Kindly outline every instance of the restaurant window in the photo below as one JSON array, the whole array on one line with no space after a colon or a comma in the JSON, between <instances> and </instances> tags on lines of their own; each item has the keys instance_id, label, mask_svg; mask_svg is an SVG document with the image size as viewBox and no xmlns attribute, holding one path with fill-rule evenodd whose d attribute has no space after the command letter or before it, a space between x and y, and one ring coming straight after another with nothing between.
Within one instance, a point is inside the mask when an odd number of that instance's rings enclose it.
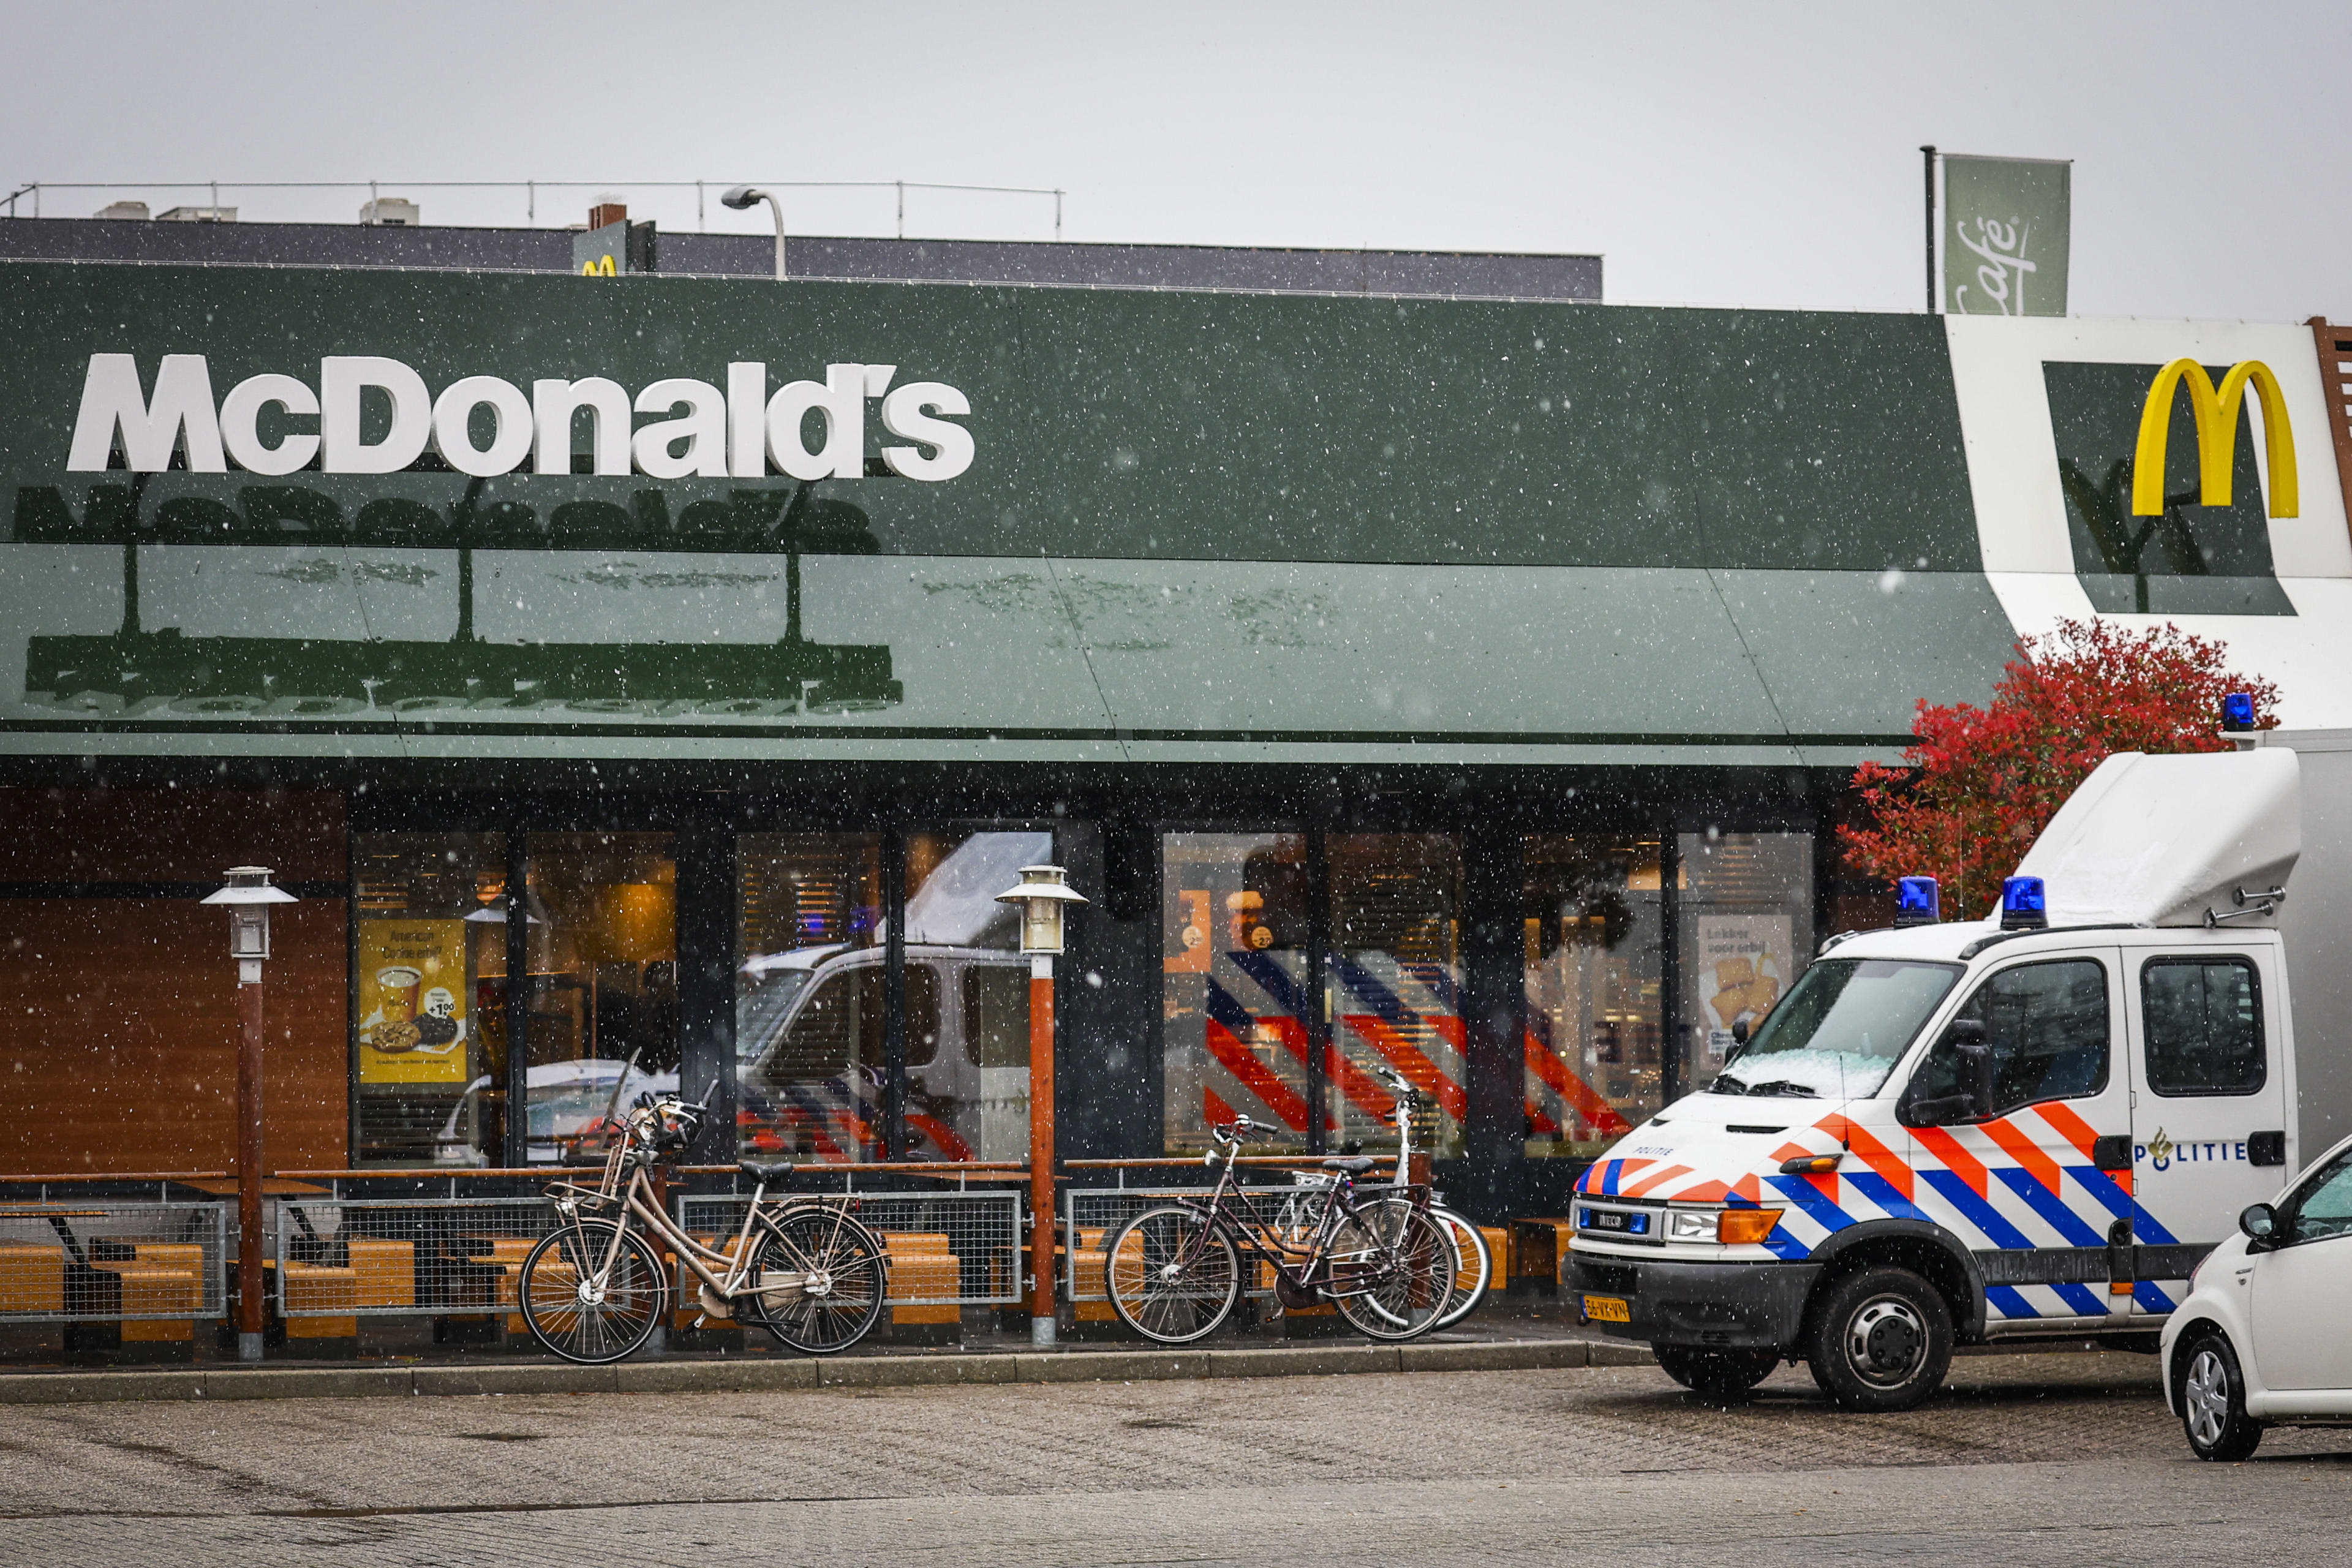
<instances>
[{"instance_id":1,"label":"restaurant window","mask_svg":"<svg viewBox=\"0 0 2352 1568\"><path fill-rule=\"evenodd\" d=\"M1164 1152L1189 1155L1210 1147L1209 1129L1246 1113L1263 1131L1250 1146L1260 1152L1298 1152L1307 1148L1308 1041L1307 842L1303 835L1172 833L1162 836L1163 942L1162 1042Z\"/></svg>"},{"instance_id":2,"label":"restaurant window","mask_svg":"<svg viewBox=\"0 0 2352 1568\"><path fill-rule=\"evenodd\" d=\"M356 836L353 847L356 883L352 1163L356 1166L488 1165L501 1159L506 1079L506 840L502 834L373 833Z\"/></svg>"},{"instance_id":3,"label":"restaurant window","mask_svg":"<svg viewBox=\"0 0 2352 1568\"><path fill-rule=\"evenodd\" d=\"M1019 911L995 897L1021 881L1021 868L1053 860L1054 842L1050 831L937 831L910 834L906 854L906 1147L908 1159L1006 1162L1026 1157L1029 1095L1027 961L1019 952Z\"/></svg>"},{"instance_id":4,"label":"restaurant window","mask_svg":"<svg viewBox=\"0 0 2352 1568\"><path fill-rule=\"evenodd\" d=\"M1526 1010L1523 1152L1530 1157L1593 1156L1662 1107L1661 1019L1663 938L1660 843L1657 839L1532 836L1524 843L1523 977Z\"/></svg>"},{"instance_id":5,"label":"restaurant window","mask_svg":"<svg viewBox=\"0 0 2352 1568\"><path fill-rule=\"evenodd\" d=\"M1412 1082L1434 1114L1433 1153L1440 1159L1459 1156L1466 1106L1465 1044L1460 1005L1461 854L1458 841L1449 834L1333 835L1328 840L1331 946L1325 976L1335 1057L1326 1094L1337 1143L1393 1148L1392 1098L1376 1073L1394 1068Z\"/></svg>"},{"instance_id":6,"label":"restaurant window","mask_svg":"<svg viewBox=\"0 0 2352 1568\"><path fill-rule=\"evenodd\" d=\"M527 1158L537 1163L593 1155L602 1145L610 1113L645 1092L680 1090L676 951L676 859L667 833L531 834L529 849L525 1062ZM699 1098L706 1086L695 1085L687 1098Z\"/></svg>"},{"instance_id":7,"label":"restaurant window","mask_svg":"<svg viewBox=\"0 0 2352 1568\"><path fill-rule=\"evenodd\" d=\"M1740 1021L1754 1028L1793 983L1813 951L1813 837L1807 833L1733 833L1712 828L1678 836L1682 1054L1676 1095L1702 1089L1722 1069Z\"/></svg>"},{"instance_id":8,"label":"restaurant window","mask_svg":"<svg viewBox=\"0 0 2352 1568\"><path fill-rule=\"evenodd\" d=\"M881 1146L886 1021L880 838L877 834L775 834L740 835L737 848L736 1010L740 1148L746 1154L814 1163L856 1163L873 1159Z\"/></svg>"}]
</instances>

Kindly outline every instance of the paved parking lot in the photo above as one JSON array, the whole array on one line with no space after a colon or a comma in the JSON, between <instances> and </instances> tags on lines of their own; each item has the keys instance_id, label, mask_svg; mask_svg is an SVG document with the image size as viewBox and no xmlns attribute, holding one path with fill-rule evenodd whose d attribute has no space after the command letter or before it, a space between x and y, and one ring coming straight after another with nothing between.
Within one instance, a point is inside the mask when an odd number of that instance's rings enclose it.
<instances>
[{"instance_id":1,"label":"paved parking lot","mask_svg":"<svg viewBox=\"0 0 2352 1568\"><path fill-rule=\"evenodd\" d=\"M721 1394L520 1396L0 1406L0 1562L47 1564L491 1563L523 1561L671 1563L726 1556L757 1563L1503 1563L1573 1561L1842 1563L1900 1552L1925 1562L2139 1562L2258 1547L2280 1561L2351 1561L2352 1433L2275 1434L2252 1463L2219 1468L2189 1460L2143 1356L2099 1354L1965 1358L1947 1397L1902 1417L1848 1417L1822 1405L1801 1369L1777 1373L1752 1404L1706 1408L1650 1368Z\"/></svg>"}]
</instances>

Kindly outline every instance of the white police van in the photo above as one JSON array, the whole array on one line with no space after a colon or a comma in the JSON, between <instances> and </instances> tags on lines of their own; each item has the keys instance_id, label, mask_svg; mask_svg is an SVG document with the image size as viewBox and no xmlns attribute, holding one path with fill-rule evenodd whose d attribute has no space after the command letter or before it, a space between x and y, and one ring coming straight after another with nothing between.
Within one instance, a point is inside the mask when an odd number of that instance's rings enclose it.
<instances>
[{"instance_id":1,"label":"white police van","mask_svg":"<svg viewBox=\"0 0 2352 1568\"><path fill-rule=\"evenodd\" d=\"M1671 1375L1706 1393L1744 1391L1785 1358L1806 1360L1822 1388L1850 1409L1907 1409L1938 1386L1956 1344L2029 1338L2117 1338L2149 1348L2242 1209L2279 1193L2304 1151L2325 1151L2352 1131L2352 732L2269 732L2223 754L2112 756L2076 790L2008 880L2000 914L1982 922L1938 922L1933 881L1905 879L1897 929L1834 937L1711 1083L1635 1129L1580 1178L1566 1286L1593 1325L1653 1345Z\"/></svg>"}]
</instances>

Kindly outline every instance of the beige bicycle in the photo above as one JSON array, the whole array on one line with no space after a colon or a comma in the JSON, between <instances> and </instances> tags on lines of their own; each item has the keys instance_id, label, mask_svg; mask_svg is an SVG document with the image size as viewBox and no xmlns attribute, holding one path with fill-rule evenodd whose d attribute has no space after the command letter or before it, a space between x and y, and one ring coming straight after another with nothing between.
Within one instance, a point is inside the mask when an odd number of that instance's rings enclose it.
<instances>
[{"instance_id":1,"label":"beige bicycle","mask_svg":"<svg viewBox=\"0 0 2352 1568\"><path fill-rule=\"evenodd\" d=\"M705 1239L690 1236L661 1210L648 1177L653 1166L684 1149L709 1110L709 1091L700 1104L646 1097L623 1121L596 1187L557 1182L547 1189L558 1224L525 1258L519 1281L519 1305L532 1334L551 1353L577 1363L618 1362L643 1346L661 1321L670 1297L670 1273L652 1237L697 1280L696 1300L704 1319L731 1320L765 1329L784 1344L807 1354L832 1354L857 1343L877 1321L887 1292L887 1253L879 1237L851 1215L846 1200L799 1194L771 1203L766 1188L793 1173L793 1163L740 1162L756 1186L740 1227L731 1237Z\"/></svg>"}]
</instances>

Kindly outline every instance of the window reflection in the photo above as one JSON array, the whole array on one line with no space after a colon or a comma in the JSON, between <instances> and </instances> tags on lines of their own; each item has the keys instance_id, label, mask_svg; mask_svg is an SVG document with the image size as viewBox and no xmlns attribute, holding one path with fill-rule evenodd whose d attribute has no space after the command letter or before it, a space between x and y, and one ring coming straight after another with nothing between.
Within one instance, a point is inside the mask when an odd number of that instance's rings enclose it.
<instances>
[{"instance_id":1,"label":"window reflection","mask_svg":"<svg viewBox=\"0 0 2352 1568\"><path fill-rule=\"evenodd\" d=\"M1305 837L1295 834L1175 834L1163 835L1163 1152L1178 1155L1207 1149L1210 1128L1247 1113L1265 1131L1251 1145L1261 1152L1296 1152L1307 1148L1307 992L1306 961L1308 932Z\"/></svg>"},{"instance_id":2,"label":"window reflection","mask_svg":"<svg viewBox=\"0 0 2352 1568\"><path fill-rule=\"evenodd\" d=\"M1681 972L1683 1056L1679 1065L1677 1093L1687 1093L1713 1080L1732 1047L1734 1025L1745 1022L1753 1029L1789 989L1812 952L1812 835L1801 833L1730 833L1713 828L1678 836L1681 872L1679 952Z\"/></svg>"},{"instance_id":3,"label":"window reflection","mask_svg":"<svg viewBox=\"0 0 2352 1568\"><path fill-rule=\"evenodd\" d=\"M1530 1157L1592 1156L1661 1107L1662 954L1660 843L1654 838L1621 839L1534 836L1524 841L1523 972L1527 1017L1524 1088L1525 1153Z\"/></svg>"},{"instance_id":4,"label":"window reflection","mask_svg":"<svg viewBox=\"0 0 2352 1568\"><path fill-rule=\"evenodd\" d=\"M885 1015L879 836L869 834L751 834L738 837L736 1023L739 1094L739 1145L746 1153L822 1163L854 1163L873 1159L882 1144Z\"/></svg>"},{"instance_id":5,"label":"window reflection","mask_svg":"<svg viewBox=\"0 0 2352 1568\"><path fill-rule=\"evenodd\" d=\"M676 947L677 879L670 835L655 833L531 834L529 842L529 911L525 1045L527 1156L536 1163L593 1155L602 1143L610 1112L644 1091L664 1092L679 1088Z\"/></svg>"},{"instance_id":6,"label":"window reflection","mask_svg":"<svg viewBox=\"0 0 2352 1568\"><path fill-rule=\"evenodd\" d=\"M1458 841L1448 834L1333 835L1329 840L1331 952L1326 971L1334 1056L1326 1101L1339 1140L1370 1148L1393 1146L1392 1097L1375 1074L1385 1068L1402 1071L1435 1112L1432 1153L1440 1158L1459 1156L1466 1109L1465 1043L1460 1007L1461 855Z\"/></svg>"},{"instance_id":7,"label":"window reflection","mask_svg":"<svg viewBox=\"0 0 2352 1568\"><path fill-rule=\"evenodd\" d=\"M378 833L356 837L354 1165L496 1164L502 1142L505 1071L505 837L499 834Z\"/></svg>"},{"instance_id":8,"label":"window reflection","mask_svg":"<svg viewBox=\"0 0 2352 1568\"><path fill-rule=\"evenodd\" d=\"M1032 831L919 832L908 839L906 915L906 1119L908 1158L955 1161L1007 1161L1025 1158L1028 1147L1028 962L1019 952L1018 909L995 898L1020 881L1022 867L1053 860L1052 833Z\"/></svg>"}]
</instances>

